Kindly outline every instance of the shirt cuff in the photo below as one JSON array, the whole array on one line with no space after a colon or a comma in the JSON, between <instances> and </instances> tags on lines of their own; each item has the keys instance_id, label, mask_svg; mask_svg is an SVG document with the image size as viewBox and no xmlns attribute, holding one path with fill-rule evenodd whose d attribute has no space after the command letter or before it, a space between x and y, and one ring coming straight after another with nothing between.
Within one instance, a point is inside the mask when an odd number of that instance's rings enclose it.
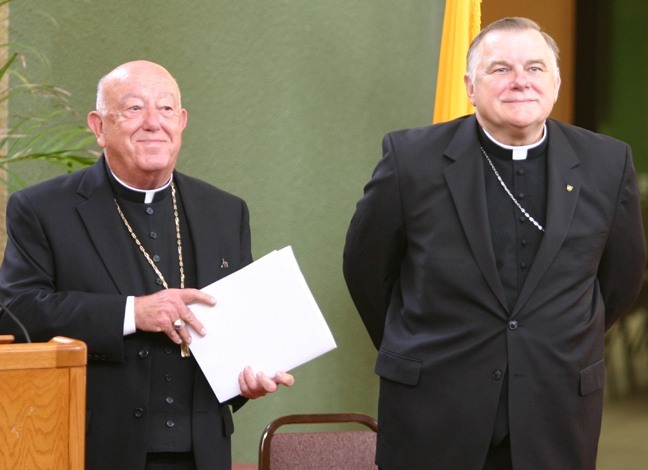
<instances>
[{"instance_id":1,"label":"shirt cuff","mask_svg":"<svg viewBox=\"0 0 648 470\"><path fill-rule=\"evenodd\" d=\"M123 335L126 336L132 334L136 332L135 315L135 307L134 296L128 296L126 301L125 310L123 330Z\"/></svg>"}]
</instances>

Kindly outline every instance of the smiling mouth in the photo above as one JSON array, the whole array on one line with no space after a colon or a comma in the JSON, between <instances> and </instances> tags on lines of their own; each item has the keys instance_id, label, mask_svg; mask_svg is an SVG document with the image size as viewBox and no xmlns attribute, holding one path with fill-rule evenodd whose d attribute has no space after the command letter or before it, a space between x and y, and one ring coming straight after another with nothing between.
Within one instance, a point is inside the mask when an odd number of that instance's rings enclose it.
<instances>
[{"instance_id":1,"label":"smiling mouth","mask_svg":"<svg viewBox=\"0 0 648 470\"><path fill-rule=\"evenodd\" d=\"M525 107L528 105L533 105L537 104L537 101L533 100L527 100L523 101L507 101L502 104L506 105L517 106L521 106Z\"/></svg>"}]
</instances>

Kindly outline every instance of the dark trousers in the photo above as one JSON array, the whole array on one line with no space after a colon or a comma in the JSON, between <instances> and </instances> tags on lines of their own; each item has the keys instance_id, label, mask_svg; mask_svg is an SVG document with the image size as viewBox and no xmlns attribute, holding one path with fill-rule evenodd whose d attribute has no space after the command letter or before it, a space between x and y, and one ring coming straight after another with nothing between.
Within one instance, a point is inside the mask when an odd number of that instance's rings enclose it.
<instances>
[{"instance_id":1,"label":"dark trousers","mask_svg":"<svg viewBox=\"0 0 648 470\"><path fill-rule=\"evenodd\" d=\"M147 459L145 469L148 470L196 470L195 460L192 452L161 452L159 453L151 453L147 454Z\"/></svg>"},{"instance_id":2,"label":"dark trousers","mask_svg":"<svg viewBox=\"0 0 648 470\"><path fill-rule=\"evenodd\" d=\"M512 470L512 465L510 444L510 440L507 435L498 445L491 445L484 465L483 470Z\"/></svg>"}]
</instances>

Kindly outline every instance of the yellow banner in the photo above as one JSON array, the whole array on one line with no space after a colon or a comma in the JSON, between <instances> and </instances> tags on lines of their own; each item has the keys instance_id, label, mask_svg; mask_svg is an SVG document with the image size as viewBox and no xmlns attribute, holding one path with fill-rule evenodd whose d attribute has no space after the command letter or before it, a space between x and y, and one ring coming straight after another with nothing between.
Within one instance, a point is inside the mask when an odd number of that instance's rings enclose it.
<instances>
[{"instance_id":1,"label":"yellow banner","mask_svg":"<svg viewBox=\"0 0 648 470\"><path fill-rule=\"evenodd\" d=\"M473 112L474 110L468 99L463 80L466 67L466 55L471 41L479 32L481 25L481 0L446 0L443 25L433 119L433 123L444 122Z\"/></svg>"}]
</instances>

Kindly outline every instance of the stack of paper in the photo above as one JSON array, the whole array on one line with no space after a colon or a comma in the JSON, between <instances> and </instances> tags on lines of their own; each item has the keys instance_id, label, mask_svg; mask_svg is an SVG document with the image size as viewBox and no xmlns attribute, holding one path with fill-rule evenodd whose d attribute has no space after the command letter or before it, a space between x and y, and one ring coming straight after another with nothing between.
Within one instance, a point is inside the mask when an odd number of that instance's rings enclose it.
<instances>
[{"instance_id":1,"label":"stack of paper","mask_svg":"<svg viewBox=\"0 0 648 470\"><path fill-rule=\"evenodd\" d=\"M207 335L203 337L192 330L191 350L217 397L221 403L240 394L238 375L248 365L256 372L263 372L271 378L277 371L288 371L335 348L336 344L299 268L290 246L278 251L274 251L242 269L202 289L217 300L216 306L193 304L190 308L207 330Z\"/></svg>"}]
</instances>

